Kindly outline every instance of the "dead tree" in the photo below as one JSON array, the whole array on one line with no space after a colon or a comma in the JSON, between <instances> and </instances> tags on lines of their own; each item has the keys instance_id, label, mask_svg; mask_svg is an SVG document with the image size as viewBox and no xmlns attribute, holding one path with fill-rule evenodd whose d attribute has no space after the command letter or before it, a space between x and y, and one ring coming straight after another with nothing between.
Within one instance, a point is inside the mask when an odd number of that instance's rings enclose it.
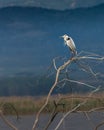
<instances>
[{"instance_id":1,"label":"dead tree","mask_svg":"<svg viewBox=\"0 0 104 130\"><path fill-rule=\"evenodd\" d=\"M63 86L68 82L75 83L81 85L83 85L87 87L91 88L91 92L90 92L88 97L90 97L95 93L102 89L102 87L99 83L98 86L96 86L83 82L76 80L71 79L69 71L70 66L74 64L75 64L79 67L77 68L80 69L85 72L93 76L97 81L99 80L98 77L102 75L102 74L98 72L94 72L96 71L91 67L89 63L91 62L95 62L100 63L104 61L104 57L93 53L85 52L81 52L75 56L68 59L66 60L68 61L64 61L64 63L59 66L57 66L56 62L58 58L53 59L53 65L56 72L55 81L50 90L47 96L46 100L41 108L36 115L36 118L33 125L32 130L35 130L37 125L38 122L39 124L39 118L42 111L44 110L48 103L50 98L53 91L57 86L61 84ZM61 120L59 122L55 129L55 130L59 130L57 129L59 128L61 124L68 115L79 108L81 106L86 104L87 100L87 99L85 100L77 105L78 106L75 106L65 114ZM63 74L65 76L60 76Z\"/></svg>"}]
</instances>

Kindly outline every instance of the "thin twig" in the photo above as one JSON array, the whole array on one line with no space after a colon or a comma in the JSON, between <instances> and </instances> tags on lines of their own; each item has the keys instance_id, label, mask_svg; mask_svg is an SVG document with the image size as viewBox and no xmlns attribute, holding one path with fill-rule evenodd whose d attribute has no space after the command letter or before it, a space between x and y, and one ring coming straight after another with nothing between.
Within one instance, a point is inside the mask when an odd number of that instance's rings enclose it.
<instances>
[{"instance_id":1,"label":"thin twig","mask_svg":"<svg viewBox=\"0 0 104 130\"><path fill-rule=\"evenodd\" d=\"M98 108L94 108L88 111L89 113L100 110L104 110L104 107L96 107Z\"/></svg>"},{"instance_id":2,"label":"thin twig","mask_svg":"<svg viewBox=\"0 0 104 130\"><path fill-rule=\"evenodd\" d=\"M104 126L104 121L100 123L95 127L95 129L93 130L98 130L98 128L102 126L103 124Z\"/></svg>"},{"instance_id":3,"label":"thin twig","mask_svg":"<svg viewBox=\"0 0 104 130\"><path fill-rule=\"evenodd\" d=\"M2 110L0 110L0 115L3 120L8 126L14 130L18 130L18 128L13 125L10 121L6 119L2 112Z\"/></svg>"},{"instance_id":4,"label":"thin twig","mask_svg":"<svg viewBox=\"0 0 104 130\"><path fill-rule=\"evenodd\" d=\"M46 130L47 130L51 124L54 120L58 113L57 109L58 105L58 104L59 103L54 101L54 108L50 118L45 128L43 129Z\"/></svg>"},{"instance_id":5,"label":"thin twig","mask_svg":"<svg viewBox=\"0 0 104 130\"><path fill-rule=\"evenodd\" d=\"M81 57L77 57L77 60L84 59L97 60L101 61L104 60L104 57L95 57L87 56L83 56Z\"/></svg>"},{"instance_id":6,"label":"thin twig","mask_svg":"<svg viewBox=\"0 0 104 130\"><path fill-rule=\"evenodd\" d=\"M67 79L63 79L58 83L62 82L67 81L71 82L82 85L86 86L93 89L96 89L96 87L86 83L75 80Z\"/></svg>"}]
</instances>

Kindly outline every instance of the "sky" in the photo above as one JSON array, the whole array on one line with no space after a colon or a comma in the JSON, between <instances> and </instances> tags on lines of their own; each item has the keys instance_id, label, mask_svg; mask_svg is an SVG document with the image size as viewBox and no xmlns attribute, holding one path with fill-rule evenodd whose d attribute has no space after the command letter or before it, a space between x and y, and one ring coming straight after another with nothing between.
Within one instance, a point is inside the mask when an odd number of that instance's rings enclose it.
<instances>
[{"instance_id":1,"label":"sky","mask_svg":"<svg viewBox=\"0 0 104 130\"><path fill-rule=\"evenodd\" d=\"M104 3L104 0L0 0L0 8L1 8L9 6L29 6L40 7L52 9L64 10L65 9L71 9L81 7L87 7L97 5L103 3Z\"/></svg>"}]
</instances>

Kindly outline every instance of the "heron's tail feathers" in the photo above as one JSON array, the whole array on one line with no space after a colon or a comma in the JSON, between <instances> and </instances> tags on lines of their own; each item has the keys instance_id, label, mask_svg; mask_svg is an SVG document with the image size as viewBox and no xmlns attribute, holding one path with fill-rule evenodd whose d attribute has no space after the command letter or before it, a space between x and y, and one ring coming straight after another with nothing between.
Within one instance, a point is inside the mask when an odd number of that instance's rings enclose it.
<instances>
[{"instance_id":1,"label":"heron's tail feathers","mask_svg":"<svg viewBox=\"0 0 104 130\"><path fill-rule=\"evenodd\" d=\"M75 55L77 55L77 51L75 51Z\"/></svg>"},{"instance_id":2,"label":"heron's tail feathers","mask_svg":"<svg viewBox=\"0 0 104 130\"><path fill-rule=\"evenodd\" d=\"M72 53L76 56L77 55L77 51L76 50Z\"/></svg>"}]
</instances>

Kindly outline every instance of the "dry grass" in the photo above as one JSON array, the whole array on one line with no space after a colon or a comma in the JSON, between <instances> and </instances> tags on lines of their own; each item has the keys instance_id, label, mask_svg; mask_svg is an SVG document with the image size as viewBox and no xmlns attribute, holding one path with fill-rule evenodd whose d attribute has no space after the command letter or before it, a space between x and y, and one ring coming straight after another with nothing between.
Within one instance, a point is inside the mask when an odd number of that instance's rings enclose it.
<instances>
[{"instance_id":1,"label":"dry grass","mask_svg":"<svg viewBox=\"0 0 104 130\"><path fill-rule=\"evenodd\" d=\"M58 106L57 110L60 112L61 111L67 112L70 108L71 109L86 99L88 99L87 103L83 106L82 106L77 110L80 111L90 111L92 109L99 108L103 108L104 106L104 93L97 93L99 94L94 94L93 96L89 98L87 95L88 94L84 94L78 95L79 94L69 95L58 95L52 96L48 104L44 110L43 112L51 112L53 109L55 104L54 103L54 102L58 102ZM23 114L21 115L28 114L32 114L37 112L41 107L44 103L46 98L45 96L39 97L18 97L15 96L11 97L0 97L0 106L2 107L4 114L15 114L15 111L12 109L15 108L15 109L20 115Z\"/></svg>"}]
</instances>

